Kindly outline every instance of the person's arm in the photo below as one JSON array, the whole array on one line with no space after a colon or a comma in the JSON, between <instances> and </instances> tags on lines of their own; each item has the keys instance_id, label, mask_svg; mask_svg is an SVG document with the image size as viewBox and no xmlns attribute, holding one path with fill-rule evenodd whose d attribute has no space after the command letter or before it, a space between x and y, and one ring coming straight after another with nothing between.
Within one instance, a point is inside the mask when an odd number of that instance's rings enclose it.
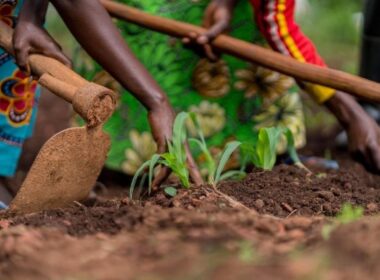
<instances>
[{"instance_id":1,"label":"person's arm","mask_svg":"<svg viewBox=\"0 0 380 280\"><path fill-rule=\"evenodd\" d=\"M143 66L132 53L117 29L106 11L98 1L90 0L50 0L74 36L85 50L108 72L128 90L150 111L166 110L169 114L171 111L167 97Z\"/></svg>"},{"instance_id":2,"label":"person's arm","mask_svg":"<svg viewBox=\"0 0 380 280\"><path fill-rule=\"evenodd\" d=\"M49 0L35 0L33 1L26 1L23 7L18 20L21 21L28 21L42 27L45 20L47 10L49 2Z\"/></svg>"},{"instance_id":3,"label":"person's arm","mask_svg":"<svg viewBox=\"0 0 380 280\"><path fill-rule=\"evenodd\" d=\"M135 57L119 33L105 9L97 0L50 0L72 33L85 50L108 72L121 84L128 90L146 107L153 136L158 146L158 153L162 153L166 151L167 141L171 139L172 135L172 128L175 114L165 94L143 66ZM187 146L187 153L188 165L191 177L196 184L200 184L202 180L199 172ZM163 168L161 172L156 176L153 185L157 186L167 177L169 170ZM26 0L22 11L26 14L31 14L30 9L36 8L34 0ZM25 34L19 32L19 37L24 38ZM28 45L24 45L20 49L29 47ZM38 33L43 33L41 27ZM39 27L34 24L34 29ZM44 42L45 46L49 42ZM44 50L44 45L40 48ZM30 11L23 11L27 9Z\"/></svg>"},{"instance_id":4,"label":"person's arm","mask_svg":"<svg viewBox=\"0 0 380 280\"><path fill-rule=\"evenodd\" d=\"M35 0L31 1L27 0L24 4L20 13L14 33L13 40L13 44L15 52L15 60L22 71L29 72L28 59L29 54L38 53L52 57L67 65L71 65L70 61L63 53L60 46L56 42L42 27L44 22L49 2L48 0Z\"/></svg>"},{"instance_id":5,"label":"person's arm","mask_svg":"<svg viewBox=\"0 0 380 280\"><path fill-rule=\"evenodd\" d=\"M341 124L348 134L349 148L355 158L365 164L367 168L377 173L380 173L380 129L376 123L351 96L343 92L316 85L306 84L306 90L312 91L316 91L315 96L332 112ZM226 31L232 16L233 7L240 0L213 0L210 4L205 13L204 24L210 30L204 34L192 34L189 38L185 38L185 42L190 41L196 42L201 45L207 46L211 40L220 34ZM269 25L261 23L269 19L262 14L263 5L269 5L269 1L253 1L257 21L259 21L259 26L262 32L267 39L272 33L266 35L263 28ZM317 62L322 60L315 54L315 61L307 61L310 63L318 64ZM213 25L209 26L210 22Z\"/></svg>"},{"instance_id":6,"label":"person's arm","mask_svg":"<svg viewBox=\"0 0 380 280\"><path fill-rule=\"evenodd\" d=\"M348 137L348 147L354 159L364 164L367 169L375 173L380 173L380 129L376 122L369 116L355 99L347 94L342 92L337 91L332 98L325 102L325 106L333 113L346 132Z\"/></svg>"}]
</instances>

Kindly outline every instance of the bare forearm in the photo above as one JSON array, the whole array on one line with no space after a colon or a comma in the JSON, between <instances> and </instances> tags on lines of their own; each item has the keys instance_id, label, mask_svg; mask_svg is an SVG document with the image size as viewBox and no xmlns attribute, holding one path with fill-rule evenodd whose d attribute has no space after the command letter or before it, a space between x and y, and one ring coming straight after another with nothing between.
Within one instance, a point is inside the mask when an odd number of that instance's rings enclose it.
<instances>
[{"instance_id":1,"label":"bare forearm","mask_svg":"<svg viewBox=\"0 0 380 280\"><path fill-rule=\"evenodd\" d=\"M90 0L50 0L73 34L86 51L141 102L149 111L168 103L167 99L165 95L144 67L136 58L128 47L106 11L98 1Z\"/></svg>"},{"instance_id":2,"label":"bare forearm","mask_svg":"<svg viewBox=\"0 0 380 280\"><path fill-rule=\"evenodd\" d=\"M31 22L39 26L42 26L45 20L45 18L49 2L49 0L25 0L21 12L20 11L19 21L26 21Z\"/></svg>"},{"instance_id":3,"label":"bare forearm","mask_svg":"<svg viewBox=\"0 0 380 280\"><path fill-rule=\"evenodd\" d=\"M337 91L333 97L328 100L325 104L328 109L334 114L340 123L345 129L350 126L353 121L357 121L364 112L359 104L352 97L345 93Z\"/></svg>"}]
</instances>

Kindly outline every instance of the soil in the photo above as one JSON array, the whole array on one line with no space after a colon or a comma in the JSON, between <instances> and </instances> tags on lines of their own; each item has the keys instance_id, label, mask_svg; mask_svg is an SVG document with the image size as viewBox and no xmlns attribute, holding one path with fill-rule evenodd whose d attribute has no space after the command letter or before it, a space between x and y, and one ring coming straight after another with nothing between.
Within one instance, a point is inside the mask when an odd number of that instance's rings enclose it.
<instances>
[{"instance_id":1,"label":"soil","mask_svg":"<svg viewBox=\"0 0 380 280\"><path fill-rule=\"evenodd\" d=\"M369 173L360 165L348 160L340 161L340 169L337 171L315 171L312 175L308 175L306 171L294 166L282 165L275 167L273 171L267 172L259 170L255 170L242 182L224 182L219 185L220 190L242 202L247 206L254 209L263 214L272 214L279 217L286 217L290 215L299 215L306 216L319 215L334 216L339 212L343 203L348 203L364 207L367 214L374 214L379 212L380 208L380 177Z\"/></svg>"},{"instance_id":2,"label":"soil","mask_svg":"<svg viewBox=\"0 0 380 280\"><path fill-rule=\"evenodd\" d=\"M354 223L338 227L327 241L321 237L321 230L329 221L322 217L307 217L295 216L283 219L257 213L237 206L211 188L206 187L187 191L182 191L174 198L167 198L162 194L158 194L146 201L132 201L126 198L120 199L96 199L86 205L77 203L65 209L54 210L0 220L0 275L7 279L252 279L252 274L264 279L375 279L380 271L377 263L380 256L380 246L378 239L380 232L380 218L367 218Z\"/></svg>"},{"instance_id":3,"label":"soil","mask_svg":"<svg viewBox=\"0 0 380 280\"><path fill-rule=\"evenodd\" d=\"M380 269L378 262L380 258L380 217L376 215L380 206L380 177L368 173L360 166L345 157L339 157L340 171L315 170L312 176L295 167L280 165L271 172L255 170L240 182L222 182L217 190L207 186L180 191L174 198L159 193L139 201L127 199L128 178L117 173L106 171L102 174L96 191L98 195L82 203L77 202L66 208L19 216L0 215L0 279L50 279L78 280L93 279L105 280L132 279L140 280L195 279L299 279L356 280L379 279ZM34 138L25 149L32 152L23 163L20 172L26 169L35 153L47 137L54 133L56 128L47 114L43 113L39 117L44 118L37 126L41 138ZM367 216L351 224L339 225L332 218L345 202L361 206L365 209ZM321 232L332 225L334 229L329 239L323 239ZM322 149L309 154L323 155ZM42 122L53 125L42 126Z\"/></svg>"}]
</instances>

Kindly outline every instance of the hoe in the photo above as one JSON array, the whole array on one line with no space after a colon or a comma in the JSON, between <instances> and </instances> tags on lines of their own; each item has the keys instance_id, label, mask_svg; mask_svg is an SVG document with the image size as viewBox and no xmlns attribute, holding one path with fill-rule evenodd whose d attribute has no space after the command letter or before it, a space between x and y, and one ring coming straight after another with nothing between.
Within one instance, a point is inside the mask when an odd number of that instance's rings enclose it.
<instances>
[{"instance_id":1,"label":"hoe","mask_svg":"<svg viewBox=\"0 0 380 280\"><path fill-rule=\"evenodd\" d=\"M103 124L115 109L116 96L113 91L96 84L87 81L56 60L39 55L31 55L29 59L32 74L39 78L39 83L50 91L73 105L74 110L88 123L85 127L70 128L60 132L53 136L43 145L19 191L9 207L9 211L13 213L26 213L65 206L73 202L85 199L95 184L98 176L104 164L110 145L110 139L102 130ZM0 21L0 46L12 55L12 36L13 30Z\"/></svg>"}]
</instances>

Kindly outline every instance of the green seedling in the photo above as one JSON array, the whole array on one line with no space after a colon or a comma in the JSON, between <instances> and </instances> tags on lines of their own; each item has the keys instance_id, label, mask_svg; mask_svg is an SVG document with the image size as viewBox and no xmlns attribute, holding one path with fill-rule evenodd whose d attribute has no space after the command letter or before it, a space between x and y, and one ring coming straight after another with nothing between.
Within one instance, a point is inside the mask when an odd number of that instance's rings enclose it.
<instances>
[{"instance_id":1,"label":"green seedling","mask_svg":"<svg viewBox=\"0 0 380 280\"><path fill-rule=\"evenodd\" d=\"M340 225L347 224L351 223L363 217L364 211L365 210L361 207L356 207L348 203L343 204L343 205L341 210L332 223L324 226L322 229L322 236L325 240L329 239L332 232L334 230Z\"/></svg>"},{"instance_id":2,"label":"green seedling","mask_svg":"<svg viewBox=\"0 0 380 280\"><path fill-rule=\"evenodd\" d=\"M173 136L172 141L168 141L168 152L160 155L157 154L153 155L151 159L147 161L138 169L133 178L130 189L130 197L132 197L135 188L137 183L138 178L145 173L148 168L149 180L149 187L148 191L151 192L153 178L154 174L154 170L157 165L164 165L170 168L175 175L179 178L182 184L186 188L190 188L189 173L186 164L186 156L185 147L186 135L185 122L188 117L188 113L182 112L177 115L174 123L173 130Z\"/></svg>"},{"instance_id":3,"label":"green seedling","mask_svg":"<svg viewBox=\"0 0 380 280\"><path fill-rule=\"evenodd\" d=\"M164 192L168 195L172 197L176 196L177 194L177 189L173 187L166 187L165 189L164 187Z\"/></svg>"},{"instance_id":4,"label":"green seedling","mask_svg":"<svg viewBox=\"0 0 380 280\"><path fill-rule=\"evenodd\" d=\"M340 212L337 216L336 218L339 222L341 224L347 224L355 221L363 217L364 211L365 210L361 207L356 207L348 203L344 203Z\"/></svg>"},{"instance_id":5,"label":"green seedling","mask_svg":"<svg viewBox=\"0 0 380 280\"><path fill-rule=\"evenodd\" d=\"M242 148L244 152L252 161L255 166L264 170L272 170L276 162L277 156L277 148L281 135L285 135L287 142L287 147L289 155L295 164L296 165L305 168L302 164L300 160L296 151L294 139L293 135L290 129L286 128L276 127L270 127L268 128L260 128L256 137L253 145L248 143L244 144Z\"/></svg>"},{"instance_id":6,"label":"green seedling","mask_svg":"<svg viewBox=\"0 0 380 280\"><path fill-rule=\"evenodd\" d=\"M220 156L220 160L217 164L208 148L201 128L194 113L190 113L189 115L196 129L199 139L192 138L188 141L198 146L205 157L207 173L208 173L207 180L208 183L214 186L216 186L219 181L228 179L232 177L241 176L245 176L245 172L242 170L231 170L223 173L225 166L235 150L242 144L237 141L233 141L227 144L224 149Z\"/></svg>"},{"instance_id":7,"label":"green seedling","mask_svg":"<svg viewBox=\"0 0 380 280\"><path fill-rule=\"evenodd\" d=\"M259 130L257 141L254 149L254 153L252 155L252 159L255 166L261 168L265 170L272 170L275 164L277 156L276 148L280 138L282 131L283 130L279 128L272 127L268 128L263 128Z\"/></svg>"},{"instance_id":8,"label":"green seedling","mask_svg":"<svg viewBox=\"0 0 380 280\"><path fill-rule=\"evenodd\" d=\"M238 256L240 261L244 263L251 264L257 264L260 262L260 258L256 251L254 250L253 245L250 241L246 240L240 242L239 247Z\"/></svg>"}]
</instances>

